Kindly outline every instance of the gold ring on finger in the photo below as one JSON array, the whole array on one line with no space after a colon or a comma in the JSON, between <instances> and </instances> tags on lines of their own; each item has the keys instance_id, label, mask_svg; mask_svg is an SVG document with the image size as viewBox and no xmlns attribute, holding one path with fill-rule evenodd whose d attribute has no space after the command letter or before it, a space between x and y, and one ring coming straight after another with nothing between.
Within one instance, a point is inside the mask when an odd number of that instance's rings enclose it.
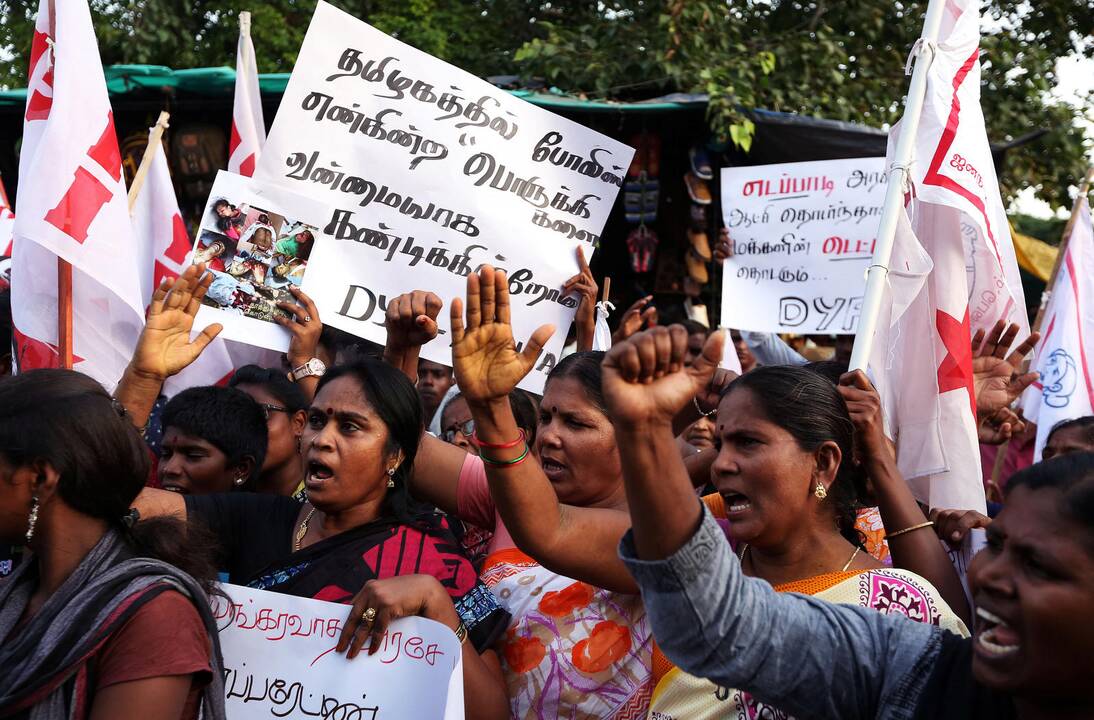
<instances>
[{"instance_id":1,"label":"gold ring on finger","mask_svg":"<svg viewBox=\"0 0 1094 720\"><path fill-rule=\"evenodd\" d=\"M362 621L366 623L371 623L374 621L377 614L377 609L369 607L365 610L361 617Z\"/></svg>"}]
</instances>

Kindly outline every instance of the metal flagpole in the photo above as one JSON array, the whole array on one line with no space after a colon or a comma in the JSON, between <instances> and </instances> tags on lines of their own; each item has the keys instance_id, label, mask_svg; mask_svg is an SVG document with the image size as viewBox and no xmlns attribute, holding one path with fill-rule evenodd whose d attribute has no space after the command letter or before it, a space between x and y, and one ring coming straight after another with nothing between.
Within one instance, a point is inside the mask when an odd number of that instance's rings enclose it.
<instances>
[{"instance_id":1,"label":"metal flagpole","mask_svg":"<svg viewBox=\"0 0 1094 720\"><path fill-rule=\"evenodd\" d=\"M872 347L886 285L886 281L899 215L903 208L905 187L926 91L927 75L934 53L934 45L940 28L946 0L929 0L922 33L911 52L916 56L905 104L905 108L895 149L895 157L888 170L888 184L877 235L877 245L868 271L863 304L850 363L850 370L866 369Z\"/></svg>"}]
</instances>

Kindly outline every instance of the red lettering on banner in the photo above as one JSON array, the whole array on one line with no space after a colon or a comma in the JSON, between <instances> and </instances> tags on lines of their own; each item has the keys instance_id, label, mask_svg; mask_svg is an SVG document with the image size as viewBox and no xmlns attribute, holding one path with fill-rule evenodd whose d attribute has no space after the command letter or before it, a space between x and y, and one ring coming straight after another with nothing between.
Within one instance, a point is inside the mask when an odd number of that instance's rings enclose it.
<instances>
[{"instance_id":1,"label":"red lettering on banner","mask_svg":"<svg viewBox=\"0 0 1094 720\"><path fill-rule=\"evenodd\" d=\"M89 227L101 209L112 197L113 193L85 168L81 167L76 169L74 181L56 207L47 213L45 220L81 244L86 240Z\"/></svg>"},{"instance_id":2,"label":"red lettering on banner","mask_svg":"<svg viewBox=\"0 0 1094 720\"><path fill-rule=\"evenodd\" d=\"M976 48L954 76L950 113L924 180L925 184L938 186L954 192L964 198L978 210L983 219L989 240L1000 268L1003 269L1003 263L983 200L977 195L950 177L942 175L939 171L954 142L960 121L961 104L958 95L961 86L978 60L979 48Z\"/></svg>"},{"instance_id":3,"label":"red lettering on banner","mask_svg":"<svg viewBox=\"0 0 1094 720\"><path fill-rule=\"evenodd\" d=\"M172 243L164 252L165 257L180 265L184 263L187 254L190 250L192 246L184 221L178 213L175 213L172 219Z\"/></svg>"},{"instance_id":4,"label":"red lettering on banner","mask_svg":"<svg viewBox=\"0 0 1094 720\"><path fill-rule=\"evenodd\" d=\"M947 352L937 371L938 390L940 394L964 388L968 393L973 419L977 418L973 380L970 315L967 305L961 322L952 316L941 310L936 310L936 323L937 331Z\"/></svg>"},{"instance_id":5,"label":"red lettering on banner","mask_svg":"<svg viewBox=\"0 0 1094 720\"><path fill-rule=\"evenodd\" d=\"M118 181L121 176L121 158L114 126L112 111L108 111L106 127L98 140L88 151L88 157L94 161L107 171L114 180Z\"/></svg>"}]
</instances>

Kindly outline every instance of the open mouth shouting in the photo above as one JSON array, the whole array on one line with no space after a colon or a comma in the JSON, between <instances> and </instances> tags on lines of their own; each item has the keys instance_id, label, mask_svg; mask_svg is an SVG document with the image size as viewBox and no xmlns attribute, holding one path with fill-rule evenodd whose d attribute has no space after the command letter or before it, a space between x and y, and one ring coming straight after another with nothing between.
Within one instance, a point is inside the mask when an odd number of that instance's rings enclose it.
<instances>
[{"instance_id":1,"label":"open mouth shouting","mask_svg":"<svg viewBox=\"0 0 1094 720\"><path fill-rule=\"evenodd\" d=\"M1001 617L982 607L978 607L976 611L976 638L974 647L980 658L989 662L997 662L1015 655L1020 649L1020 639L1017 631Z\"/></svg>"},{"instance_id":2,"label":"open mouth shouting","mask_svg":"<svg viewBox=\"0 0 1094 720\"><path fill-rule=\"evenodd\" d=\"M334 477L334 473L330 466L316 460L309 459L306 466L305 486L307 490L312 491L321 489Z\"/></svg>"},{"instance_id":3,"label":"open mouth shouting","mask_svg":"<svg viewBox=\"0 0 1094 720\"><path fill-rule=\"evenodd\" d=\"M722 492L728 520L738 518L748 513L752 507L751 502L748 497L743 494L732 491Z\"/></svg>"},{"instance_id":4,"label":"open mouth shouting","mask_svg":"<svg viewBox=\"0 0 1094 720\"><path fill-rule=\"evenodd\" d=\"M541 457L540 461L541 467L544 473L551 482L555 482L561 479L568 469L566 465L553 458L547 457Z\"/></svg>"}]
</instances>

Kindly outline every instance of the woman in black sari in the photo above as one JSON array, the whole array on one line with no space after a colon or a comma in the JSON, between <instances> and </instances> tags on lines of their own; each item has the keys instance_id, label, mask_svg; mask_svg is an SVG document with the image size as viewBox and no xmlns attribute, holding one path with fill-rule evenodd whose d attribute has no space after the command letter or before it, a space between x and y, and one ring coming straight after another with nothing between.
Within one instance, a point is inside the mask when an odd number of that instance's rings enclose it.
<instances>
[{"instance_id":1,"label":"woman in black sari","mask_svg":"<svg viewBox=\"0 0 1094 720\"><path fill-rule=\"evenodd\" d=\"M464 556L442 517L412 503L405 485L423 432L421 410L413 385L400 372L379 361L366 360L358 364L332 369L321 379L300 444L308 502L302 504L288 497L240 493L188 497L147 487L134 503L142 515L172 514L207 527L222 542L222 565L231 582L276 592L353 605L337 648L354 658L368 640L373 649L392 620L414 614L447 624L464 642L463 662L467 717L508 717L508 703L497 657L491 647L507 627L509 616L480 581L472 564ZM153 298L147 326L117 395L129 406L143 408L152 385L189 364L218 329L209 329L192 344L189 337L194 314L208 284L195 270L180 277L165 297Z\"/></svg>"}]
</instances>

